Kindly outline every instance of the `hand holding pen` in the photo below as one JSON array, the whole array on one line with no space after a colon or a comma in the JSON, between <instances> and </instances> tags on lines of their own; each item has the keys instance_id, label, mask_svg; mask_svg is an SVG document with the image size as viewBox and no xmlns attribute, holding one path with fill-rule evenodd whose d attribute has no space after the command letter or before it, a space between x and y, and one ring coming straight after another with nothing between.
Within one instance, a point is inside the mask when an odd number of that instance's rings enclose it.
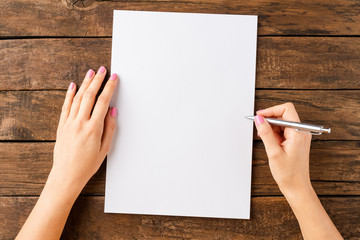
<instances>
[{"instance_id":1,"label":"hand holding pen","mask_svg":"<svg viewBox=\"0 0 360 240\"><path fill-rule=\"evenodd\" d=\"M299 222L304 239L342 239L342 238L321 204L311 184L309 172L309 154L312 135L307 133L301 133L295 131L295 128L300 128L301 132L305 130L300 126L310 127L308 124L300 125L300 120L293 103L286 103L258 111L254 118L256 127L259 135L263 141L268 158L271 172L277 184L289 203L295 215ZM284 127L277 125L270 125L266 118L270 118L276 120L280 117L283 121L277 123L286 124L291 127ZM322 132L330 132L330 129L325 129L320 126L316 126L308 130Z\"/></svg>"},{"instance_id":2,"label":"hand holding pen","mask_svg":"<svg viewBox=\"0 0 360 240\"><path fill-rule=\"evenodd\" d=\"M304 123L298 122L288 121L272 118L264 118L272 125L284 127L287 127L295 129L296 131L309 133L313 135L320 135L324 132L328 133L332 132L330 128L325 128L322 126ZM244 117L250 120L254 120L256 116L246 116Z\"/></svg>"}]
</instances>

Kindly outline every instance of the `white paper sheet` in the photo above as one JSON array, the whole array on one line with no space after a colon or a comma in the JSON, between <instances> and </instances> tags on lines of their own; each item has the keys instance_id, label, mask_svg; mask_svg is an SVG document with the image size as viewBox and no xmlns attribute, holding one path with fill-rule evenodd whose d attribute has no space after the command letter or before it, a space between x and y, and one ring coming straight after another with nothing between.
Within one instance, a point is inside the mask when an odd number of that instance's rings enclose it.
<instances>
[{"instance_id":1,"label":"white paper sheet","mask_svg":"<svg viewBox=\"0 0 360 240\"><path fill-rule=\"evenodd\" d=\"M251 173L253 123L243 117L253 114L254 106L257 24L257 16L125 11L114 11L112 58L111 70L120 76L119 87L110 105L118 107L117 129L107 163L105 205L105 213L120 213L248 219L250 215Z\"/></svg>"}]
</instances>

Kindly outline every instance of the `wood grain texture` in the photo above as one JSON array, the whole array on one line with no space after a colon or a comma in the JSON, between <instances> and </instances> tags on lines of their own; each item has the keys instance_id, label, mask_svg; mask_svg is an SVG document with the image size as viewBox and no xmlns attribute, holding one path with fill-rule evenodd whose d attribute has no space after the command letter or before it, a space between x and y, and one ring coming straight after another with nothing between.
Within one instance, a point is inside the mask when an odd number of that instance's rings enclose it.
<instances>
[{"instance_id":1,"label":"wood grain texture","mask_svg":"<svg viewBox=\"0 0 360 240\"><path fill-rule=\"evenodd\" d=\"M360 53L360 38L354 38L303 37L258 37L257 52L257 61L256 84L256 88L280 88L303 89L360 89L360 61L359 57Z\"/></svg>"},{"instance_id":2,"label":"wood grain texture","mask_svg":"<svg viewBox=\"0 0 360 240\"><path fill-rule=\"evenodd\" d=\"M316 141L312 143L310 167L311 177L313 185L317 193L321 195L360 195L360 142L352 141ZM0 195L12 196L35 195L39 195L45 183L52 164L52 154L54 143L42 142L26 143L0 143L0 156L2 156L0 163L1 174L0 177ZM252 185L252 195L282 195L271 175L266 154L262 142L255 140L253 154ZM104 195L106 170L104 163L99 170L86 186L82 193L86 195Z\"/></svg>"},{"instance_id":3,"label":"wood grain texture","mask_svg":"<svg viewBox=\"0 0 360 240\"><path fill-rule=\"evenodd\" d=\"M360 37L360 2L355 0L311 1L277 0L255 0L251 1L229 0L56 0L0 0L0 142L0 213L0 239L13 239L26 219L43 187L51 167L54 142L41 142L54 140L60 111L69 82L74 80L79 86L88 68L97 69L101 64L110 69L112 19L113 9L232 14L258 14L258 37L255 109L260 109L288 101L294 102L302 121L321 124L332 129L332 133L316 137L311 149L310 172L313 186L319 195L331 195L321 198L325 208L345 239L359 239L360 233L360 115ZM302 239L298 224L271 175L263 145L254 134L252 185L251 220L241 220L114 214L104 214L105 162L86 186L71 213L61 239Z\"/></svg>"},{"instance_id":4,"label":"wood grain texture","mask_svg":"<svg viewBox=\"0 0 360 240\"><path fill-rule=\"evenodd\" d=\"M0 36L111 36L112 24L112 13L114 9L159 11L186 12L259 15L259 34L274 35L360 35L360 4L353 0L339 0L329 1L315 0L310 2L287 0L264 0L244 1L236 0L232 1L214 0L181 0L175 1L167 0L159 1L155 0L111 1L89 0L82 1L66 0L57 1L47 0L2 0L0 6Z\"/></svg>"},{"instance_id":5,"label":"wood grain texture","mask_svg":"<svg viewBox=\"0 0 360 240\"><path fill-rule=\"evenodd\" d=\"M11 91L9 92L0 92L0 112L2 113L0 116L0 140L55 140L57 126L61 110L65 95L65 91Z\"/></svg>"},{"instance_id":6,"label":"wood grain texture","mask_svg":"<svg viewBox=\"0 0 360 240\"><path fill-rule=\"evenodd\" d=\"M302 239L298 224L286 201L283 197L256 197L251 200L251 220L222 219L142 215L104 214L104 197L80 197L75 204L71 212L61 239L288 239ZM360 213L360 197L339 198L332 197L330 198L321 198L323 205L345 239L358 239L360 232L360 215L355 213ZM0 236L4 239L13 239L19 230L37 199L33 197L0 197Z\"/></svg>"},{"instance_id":7,"label":"wood grain texture","mask_svg":"<svg viewBox=\"0 0 360 240\"><path fill-rule=\"evenodd\" d=\"M71 80L79 84L83 80L88 69L92 68L96 71L102 64L110 69L111 43L111 39L103 39L42 39L4 40L0 41L0 69L3 74L0 75L0 90L8 90L61 89L66 90Z\"/></svg>"},{"instance_id":8,"label":"wood grain texture","mask_svg":"<svg viewBox=\"0 0 360 240\"><path fill-rule=\"evenodd\" d=\"M326 90L322 91L312 90L306 91L296 90L257 90L255 100L255 109L262 109L291 100L294 103L302 121L316 124L320 124L332 128L331 134L324 134L320 136L314 137L314 139L329 140L360 140L360 125L357 123L360 118L360 90L340 90L330 91ZM39 140L55 140L58 120L66 91L54 91L4 91L0 92L0 110L2 114L0 116L0 140L22 140L26 141Z\"/></svg>"},{"instance_id":9,"label":"wood grain texture","mask_svg":"<svg viewBox=\"0 0 360 240\"><path fill-rule=\"evenodd\" d=\"M360 51L360 38L308 37L258 37L256 88L316 89L360 89L360 63L359 59ZM69 82L74 81L80 84L86 72L90 68L97 69L101 64L110 68L111 50L111 39L101 38L71 39L28 39L6 40L0 41L0 90L26 90L67 89Z\"/></svg>"}]
</instances>

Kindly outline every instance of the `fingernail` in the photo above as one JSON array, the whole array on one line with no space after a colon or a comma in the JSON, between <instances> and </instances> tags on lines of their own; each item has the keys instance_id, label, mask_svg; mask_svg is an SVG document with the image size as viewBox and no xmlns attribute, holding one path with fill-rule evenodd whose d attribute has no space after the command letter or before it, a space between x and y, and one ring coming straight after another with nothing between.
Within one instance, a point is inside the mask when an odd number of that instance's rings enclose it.
<instances>
[{"instance_id":1,"label":"fingernail","mask_svg":"<svg viewBox=\"0 0 360 240\"><path fill-rule=\"evenodd\" d=\"M98 73L102 74L103 73L104 73L106 69L105 68L104 66L101 66L98 71Z\"/></svg>"},{"instance_id":2,"label":"fingernail","mask_svg":"<svg viewBox=\"0 0 360 240\"><path fill-rule=\"evenodd\" d=\"M264 120L263 116L259 115L256 115L255 118L256 125L261 125L264 121Z\"/></svg>"},{"instance_id":3,"label":"fingernail","mask_svg":"<svg viewBox=\"0 0 360 240\"><path fill-rule=\"evenodd\" d=\"M92 69L89 69L86 75L87 78L88 76L88 78L93 76L94 72Z\"/></svg>"},{"instance_id":4,"label":"fingernail","mask_svg":"<svg viewBox=\"0 0 360 240\"><path fill-rule=\"evenodd\" d=\"M74 88L75 84L74 82L71 82L69 86L69 90L72 90Z\"/></svg>"},{"instance_id":5,"label":"fingernail","mask_svg":"<svg viewBox=\"0 0 360 240\"><path fill-rule=\"evenodd\" d=\"M260 137L259 133L257 131L257 136Z\"/></svg>"},{"instance_id":6,"label":"fingernail","mask_svg":"<svg viewBox=\"0 0 360 240\"><path fill-rule=\"evenodd\" d=\"M262 111L264 111L264 109L261 109L255 112L258 113Z\"/></svg>"},{"instance_id":7,"label":"fingernail","mask_svg":"<svg viewBox=\"0 0 360 240\"><path fill-rule=\"evenodd\" d=\"M109 81L110 80L116 80L117 76L116 72L115 74L114 72L110 77Z\"/></svg>"},{"instance_id":8,"label":"fingernail","mask_svg":"<svg viewBox=\"0 0 360 240\"><path fill-rule=\"evenodd\" d=\"M111 110L110 115L113 117L115 117L117 113L117 111L116 107L113 107Z\"/></svg>"}]
</instances>

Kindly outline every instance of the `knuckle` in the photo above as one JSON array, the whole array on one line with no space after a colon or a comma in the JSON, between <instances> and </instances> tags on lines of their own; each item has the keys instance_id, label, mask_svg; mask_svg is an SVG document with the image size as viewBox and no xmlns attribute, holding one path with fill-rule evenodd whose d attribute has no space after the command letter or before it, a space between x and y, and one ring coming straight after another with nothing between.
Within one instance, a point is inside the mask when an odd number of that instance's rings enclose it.
<instances>
[{"instance_id":1,"label":"knuckle","mask_svg":"<svg viewBox=\"0 0 360 240\"><path fill-rule=\"evenodd\" d=\"M75 95L74 100L73 98L73 103L77 103L75 104L79 103L80 99L80 96L79 95Z\"/></svg>"},{"instance_id":2,"label":"knuckle","mask_svg":"<svg viewBox=\"0 0 360 240\"><path fill-rule=\"evenodd\" d=\"M84 94L84 98L89 99L93 99L95 97L95 93L91 90L87 90Z\"/></svg>"},{"instance_id":3,"label":"knuckle","mask_svg":"<svg viewBox=\"0 0 360 240\"><path fill-rule=\"evenodd\" d=\"M101 133L102 129L101 123L100 125L97 121L90 121L88 125L88 132L91 136L93 134L97 134Z\"/></svg>"},{"instance_id":4,"label":"knuckle","mask_svg":"<svg viewBox=\"0 0 360 240\"><path fill-rule=\"evenodd\" d=\"M291 102L286 102L285 105L287 108L293 108L294 110L295 107L293 103Z\"/></svg>"},{"instance_id":5,"label":"knuckle","mask_svg":"<svg viewBox=\"0 0 360 240\"><path fill-rule=\"evenodd\" d=\"M272 131L271 127L263 127L265 128L261 128L259 131L259 135L264 137L268 136L271 132Z\"/></svg>"},{"instance_id":6,"label":"knuckle","mask_svg":"<svg viewBox=\"0 0 360 240\"><path fill-rule=\"evenodd\" d=\"M97 101L103 104L108 104L110 100L110 98L108 96L104 95L100 95Z\"/></svg>"},{"instance_id":7,"label":"knuckle","mask_svg":"<svg viewBox=\"0 0 360 240\"><path fill-rule=\"evenodd\" d=\"M282 154L279 150L273 150L269 152L268 155L269 159L277 159L281 158Z\"/></svg>"},{"instance_id":8,"label":"knuckle","mask_svg":"<svg viewBox=\"0 0 360 240\"><path fill-rule=\"evenodd\" d=\"M96 121L89 121L89 123L87 125L88 131L91 132L95 131L98 127L98 125Z\"/></svg>"},{"instance_id":9,"label":"knuckle","mask_svg":"<svg viewBox=\"0 0 360 240\"><path fill-rule=\"evenodd\" d=\"M81 132L82 128L83 128L82 124L80 124L77 120L73 125L73 130L78 133Z\"/></svg>"},{"instance_id":10,"label":"knuckle","mask_svg":"<svg viewBox=\"0 0 360 240\"><path fill-rule=\"evenodd\" d=\"M96 128L90 127L92 128L88 128L86 131L86 136L89 137L96 135L97 135L98 131L97 132Z\"/></svg>"}]
</instances>

